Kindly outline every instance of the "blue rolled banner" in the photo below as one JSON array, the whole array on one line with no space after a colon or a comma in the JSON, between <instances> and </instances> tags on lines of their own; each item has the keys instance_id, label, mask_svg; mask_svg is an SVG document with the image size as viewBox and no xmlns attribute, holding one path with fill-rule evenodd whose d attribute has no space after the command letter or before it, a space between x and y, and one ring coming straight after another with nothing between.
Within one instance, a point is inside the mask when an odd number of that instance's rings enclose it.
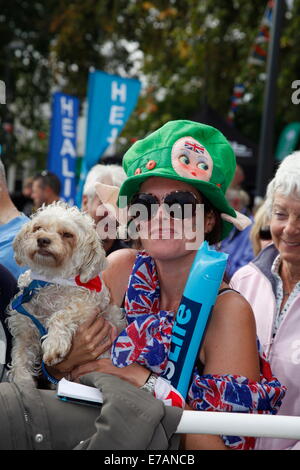
<instances>
[{"instance_id":1,"label":"blue rolled banner","mask_svg":"<svg viewBox=\"0 0 300 470\"><path fill-rule=\"evenodd\" d=\"M200 247L195 257L183 294L180 305L178 309L172 332L170 354L169 352L168 363L162 377L170 382L173 387L178 390L184 399L186 398L190 384L192 374L201 346L210 315L212 311L225 272L228 255L209 248L209 244L205 241Z\"/></svg>"},{"instance_id":2,"label":"blue rolled banner","mask_svg":"<svg viewBox=\"0 0 300 470\"><path fill-rule=\"evenodd\" d=\"M140 92L141 84L140 80L129 78L123 78L117 75L113 75L97 70L89 73L88 88L88 106L85 154L83 158L77 202L78 206L81 202L82 189L88 172L94 165L98 163L105 150L113 143L124 127L136 105L138 97Z\"/></svg>"},{"instance_id":3,"label":"blue rolled banner","mask_svg":"<svg viewBox=\"0 0 300 470\"><path fill-rule=\"evenodd\" d=\"M70 205L74 205L76 194L76 160L77 154L76 150L77 132L77 123L79 111L79 99L73 96L58 92L53 94L52 109L49 149L47 166L48 170L56 174L60 180L61 184L61 192L60 197Z\"/></svg>"}]
</instances>

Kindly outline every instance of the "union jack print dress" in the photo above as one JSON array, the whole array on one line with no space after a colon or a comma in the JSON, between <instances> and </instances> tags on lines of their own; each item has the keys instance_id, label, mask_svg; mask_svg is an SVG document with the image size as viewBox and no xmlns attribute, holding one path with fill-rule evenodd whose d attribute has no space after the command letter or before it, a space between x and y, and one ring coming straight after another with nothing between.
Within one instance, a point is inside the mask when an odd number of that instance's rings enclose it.
<instances>
[{"instance_id":1,"label":"union jack print dress","mask_svg":"<svg viewBox=\"0 0 300 470\"><path fill-rule=\"evenodd\" d=\"M112 363L118 367L124 367L136 362L159 375L163 373L167 364L174 318L174 312L160 310L160 288L154 260L145 252L138 252L130 278L124 306L127 317L128 325L115 340L112 350ZM188 405L196 410L272 414L276 414L281 404L281 401L285 394L285 388L272 374L269 364L263 354L258 341L261 371L260 382L249 381L246 377L235 375L200 375L197 367L194 368L192 381L187 398ZM165 403L174 406L184 406L184 401L176 391L166 387L165 379L159 379L160 391L155 389L155 397L163 399ZM254 437L221 436L226 446L232 449L247 450L254 448L255 441Z\"/></svg>"}]
</instances>

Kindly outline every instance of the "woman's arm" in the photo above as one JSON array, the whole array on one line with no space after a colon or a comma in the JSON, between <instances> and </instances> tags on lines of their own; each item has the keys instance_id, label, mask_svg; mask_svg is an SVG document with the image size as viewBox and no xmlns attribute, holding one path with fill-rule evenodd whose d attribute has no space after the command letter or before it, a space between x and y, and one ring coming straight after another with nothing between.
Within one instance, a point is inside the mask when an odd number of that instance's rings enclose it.
<instances>
[{"instance_id":1,"label":"woman's arm","mask_svg":"<svg viewBox=\"0 0 300 470\"><path fill-rule=\"evenodd\" d=\"M147 368L140 365L136 363L131 364L125 367L117 367L112 364L111 359L104 358L80 366L74 369L71 374L71 379L75 381L81 376L94 371L105 373L116 376L128 382L137 387L142 387L145 383L149 376L150 372Z\"/></svg>"},{"instance_id":2,"label":"woman's arm","mask_svg":"<svg viewBox=\"0 0 300 470\"><path fill-rule=\"evenodd\" d=\"M259 381L260 377L259 362L256 339L256 331L255 322L252 310L247 301L239 294L233 292L229 292L218 297L205 337L203 345L200 354L200 361L205 364L203 374L229 375L241 375L246 377L250 380ZM225 445L221 437L214 435L206 435L188 434L182 437L182 444L185 449L190 450L202 449L217 450L217 449L224 450L228 449Z\"/></svg>"},{"instance_id":3,"label":"woman's arm","mask_svg":"<svg viewBox=\"0 0 300 470\"><path fill-rule=\"evenodd\" d=\"M215 374L222 375L226 374L235 375L241 375L246 377L250 380L259 381L260 377L259 358L257 347L256 328L254 316L250 305L244 297L234 292L228 292L218 297L205 337L200 359L205 363L204 374Z\"/></svg>"}]
</instances>

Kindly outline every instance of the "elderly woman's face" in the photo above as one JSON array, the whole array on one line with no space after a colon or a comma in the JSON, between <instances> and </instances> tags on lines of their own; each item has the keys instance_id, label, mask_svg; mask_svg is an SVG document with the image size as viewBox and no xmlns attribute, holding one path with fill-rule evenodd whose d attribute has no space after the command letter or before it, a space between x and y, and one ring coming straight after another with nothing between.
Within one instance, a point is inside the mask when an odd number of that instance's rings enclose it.
<instances>
[{"instance_id":1,"label":"elderly woman's face","mask_svg":"<svg viewBox=\"0 0 300 470\"><path fill-rule=\"evenodd\" d=\"M281 256L282 260L294 264L300 264L300 199L292 196L287 197L280 194L276 194L274 200L272 211L272 216L270 226L273 241Z\"/></svg>"}]
</instances>

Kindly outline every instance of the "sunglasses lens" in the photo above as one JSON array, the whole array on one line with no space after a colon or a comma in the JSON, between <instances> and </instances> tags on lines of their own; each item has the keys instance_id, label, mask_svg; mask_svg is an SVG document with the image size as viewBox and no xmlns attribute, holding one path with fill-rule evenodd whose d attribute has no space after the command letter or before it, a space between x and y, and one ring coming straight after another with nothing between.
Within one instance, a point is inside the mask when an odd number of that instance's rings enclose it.
<instances>
[{"instance_id":1,"label":"sunglasses lens","mask_svg":"<svg viewBox=\"0 0 300 470\"><path fill-rule=\"evenodd\" d=\"M134 217L134 218L138 217L142 220L150 220L154 216L155 212L155 207L158 207L159 202L153 195L144 193L140 193L133 197L130 206L130 210L129 215Z\"/></svg>"},{"instance_id":2,"label":"sunglasses lens","mask_svg":"<svg viewBox=\"0 0 300 470\"><path fill-rule=\"evenodd\" d=\"M169 194L165 197L164 202L166 209L172 218L179 219L189 218L194 216L196 212L196 208L197 202L195 195L193 193L189 192L176 191Z\"/></svg>"},{"instance_id":3,"label":"sunglasses lens","mask_svg":"<svg viewBox=\"0 0 300 470\"><path fill-rule=\"evenodd\" d=\"M167 194L163 200L164 208L171 218L176 219L192 218L196 213L197 200L194 194L190 192L178 191L174 191L174 192ZM157 212L159 205L159 200L154 195L146 193L140 193L133 197L130 206L129 215L135 218L139 217L142 220L150 220Z\"/></svg>"}]
</instances>

